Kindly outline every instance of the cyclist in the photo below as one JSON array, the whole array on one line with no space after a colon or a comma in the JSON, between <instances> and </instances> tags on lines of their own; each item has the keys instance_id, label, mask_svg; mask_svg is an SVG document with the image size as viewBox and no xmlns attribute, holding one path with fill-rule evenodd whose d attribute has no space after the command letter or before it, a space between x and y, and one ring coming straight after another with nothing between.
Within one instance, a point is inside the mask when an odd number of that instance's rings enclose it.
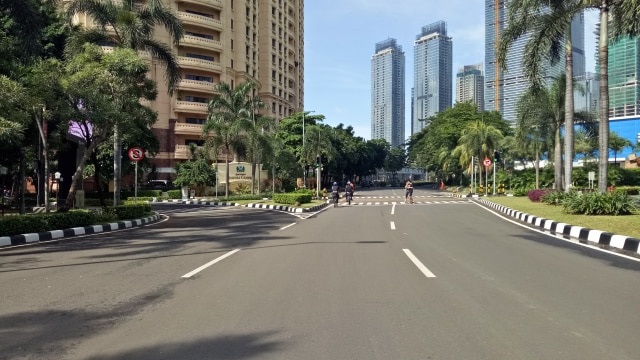
<instances>
[{"instance_id":1,"label":"cyclist","mask_svg":"<svg viewBox=\"0 0 640 360\"><path fill-rule=\"evenodd\" d=\"M354 190L353 186L349 180L345 188L345 195L346 199L350 204L350 201L352 198Z\"/></svg>"},{"instance_id":2,"label":"cyclist","mask_svg":"<svg viewBox=\"0 0 640 360\"><path fill-rule=\"evenodd\" d=\"M405 203L410 202L412 205L413 203L413 186L411 181L409 180L408 179L405 185L406 194L405 195Z\"/></svg>"},{"instance_id":3,"label":"cyclist","mask_svg":"<svg viewBox=\"0 0 640 360\"><path fill-rule=\"evenodd\" d=\"M339 188L337 182L333 182L332 187L332 199L335 207L337 206L339 197Z\"/></svg>"}]
</instances>

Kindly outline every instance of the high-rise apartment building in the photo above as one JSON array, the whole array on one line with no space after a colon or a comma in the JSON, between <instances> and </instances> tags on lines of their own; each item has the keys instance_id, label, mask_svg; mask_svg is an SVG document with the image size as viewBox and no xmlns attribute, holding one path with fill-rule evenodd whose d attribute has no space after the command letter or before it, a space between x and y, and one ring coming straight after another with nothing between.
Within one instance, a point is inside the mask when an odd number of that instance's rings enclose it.
<instances>
[{"instance_id":1,"label":"high-rise apartment building","mask_svg":"<svg viewBox=\"0 0 640 360\"><path fill-rule=\"evenodd\" d=\"M158 120L152 129L160 141L160 152L153 160L160 178L169 178L174 172L175 163L189 159L188 143L202 144L202 128L207 116L207 102L214 94L214 84L224 82L234 86L246 81L254 81L258 86L253 96L259 96L268 106L263 114L279 119L303 109L304 87L304 0L163 0L164 5L173 11L183 24L185 35L177 46L171 43L166 32L160 29L156 33L156 39L168 45L176 56L183 75L173 96L167 94L162 63L141 52L151 65L149 77L157 82L159 92L157 100L150 103L150 107L158 113ZM90 18L79 14L74 21L89 27L94 25ZM111 49L103 46L107 52Z\"/></svg>"},{"instance_id":2,"label":"high-rise apartment building","mask_svg":"<svg viewBox=\"0 0 640 360\"><path fill-rule=\"evenodd\" d=\"M640 38L635 36L625 36L618 39L610 39L608 51L609 111L609 118L627 118L640 116ZM596 50L596 72L599 74L600 69L599 64L599 52ZM596 24L596 40L599 36L600 24Z\"/></svg>"},{"instance_id":3,"label":"high-rise apartment building","mask_svg":"<svg viewBox=\"0 0 640 360\"><path fill-rule=\"evenodd\" d=\"M397 44L396 39L391 38L375 44L375 53L371 59L371 139L386 139L393 147L402 145L405 141L405 55L401 46Z\"/></svg>"},{"instance_id":4,"label":"high-rise apartment building","mask_svg":"<svg viewBox=\"0 0 640 360\"><path fill-rule=\"evenodd\" d=\"M506 65L507 71L500 70L500 65L496 61L496 48L497 42L505 27L506 23L508 1L502 0L485 0L485 110L500 112L505 120L515 124L517 113L517 104L521 97L530 85L523 72L522 63L525 47L530 37L524 36L513 42L506 59ZM572 21L572 31L574 74L585 74L584 37L584 15L580 14ZM543 82L549 84L564 72L564 57L555 65L545 64Z\"/></svg>"},{"instance_id":5,"label":"high-rise apartment building","mask_svg":"<svg viewBox=\"0 0 640 360\"><path fill-rule=\"evenodd\" d=\"M478 111L484 111L484 86L483 63L472 65L467 65L459 69L456 76L456 102L468 102L470 101L478 106Z\"/></svg>"},{"instance_id":6,"label":"high-rise apartment building","mask_svg":"<svg viewBox=\"0 0 640 360\"><path fill-rule=\"evenodd\" d=\"M414 44L414 80L412 106L412 134L418 133L428 124L427 120L439 112L452 106L452 39L447 34L447 26L445 21L439 21L423 27L421 33L417 35Z\"/></svg>"}]
</instances>

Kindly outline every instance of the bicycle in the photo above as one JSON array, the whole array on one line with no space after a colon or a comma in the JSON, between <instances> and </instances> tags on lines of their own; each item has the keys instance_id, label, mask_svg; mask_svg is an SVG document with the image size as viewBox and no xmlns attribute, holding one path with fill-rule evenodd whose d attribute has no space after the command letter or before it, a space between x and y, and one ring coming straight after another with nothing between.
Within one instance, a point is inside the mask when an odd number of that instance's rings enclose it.
<instances>
[{"instance_id":1,"label":"bicycle","mask_svg":"<svg viewBox=\"0 0 640 360\"><path fill-rule=\"evenodd\" d=\"M332 195L332 199L334 206L334 208L337 208L339 206L338 202L339 198L339 194L336 192L335 191Z\"/></svg>"},{"instance_id":2,"label":"bicycle","mask_svg":"<svg viewBox=\"0 0 640 360\"><path fill-rule=\"evenodd\" d=\"M348 193L345 194L346 200L348 203L349 206L351 203L352 198L352 194Z\"/></svg>"}]
</instances>

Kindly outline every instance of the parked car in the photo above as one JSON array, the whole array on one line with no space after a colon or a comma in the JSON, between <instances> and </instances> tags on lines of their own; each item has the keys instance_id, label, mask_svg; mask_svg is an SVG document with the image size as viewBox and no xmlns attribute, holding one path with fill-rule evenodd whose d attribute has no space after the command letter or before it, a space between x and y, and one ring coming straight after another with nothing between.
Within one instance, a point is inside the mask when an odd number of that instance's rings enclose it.
<instances>
[{"instance_id":1,"label":"parked car","mask_svg":"<svg viewBox=\"0 0 640 360\"><path fill-rule=\"evenodd\" d=\"M160 190L165 191L172 190L174 187L171 181L169 180L149 180L145 188L151 190Z\"/></svg>"}]
</instances>

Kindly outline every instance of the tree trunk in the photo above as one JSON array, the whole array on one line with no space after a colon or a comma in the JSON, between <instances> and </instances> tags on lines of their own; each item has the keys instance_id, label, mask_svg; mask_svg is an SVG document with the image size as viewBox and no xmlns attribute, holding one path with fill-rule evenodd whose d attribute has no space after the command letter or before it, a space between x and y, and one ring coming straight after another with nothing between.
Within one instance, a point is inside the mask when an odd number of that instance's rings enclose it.
<instances>
[{"instance_id":1,"label":"tree trunk","mask_svg":"<svg viewBox=\"0 0 640 360\"><path fill-rule=\"evenodd\" d=\"M104 189L101 182L101 166L97 158L97 154L94 150L91 154L91 159L95 169L94 174L94 180L96 188L98 192L99 200L101 207L105 207L106 205L104 197Z\"/></svg>"},{"instance_id":2,"label":"tree trunk","mask_svg":"<svg viewBox=\"0 0 640 360\"><path fill-rule=\"evenodd\" d=\"M255 195L255 172L256 163L255 158L252 154L251 159L251 195Z\"/></svg>"},{"instance_id":3,"label":"tree trunk","mask_svg":"<svg viewBox=\"0 0 640 360\"><path fill-rule=\"evenodd\" d=\"M536 155L534 167L535 167L535 187L536 189L540 189L539 180L539 167L540 159L539 152L540 151L536 150Z\"/></svg>"},{"instance_id":4,"label":"tree trunk","mask_svg":"<svg viewBox=\"0 0 640 360\"><path fill-rule=\"evenodd\" d=\"M565 166L565 186L564 188L565 192L569 192L571 188L572 182L573 153L574 143L574 105L573 82L573 67L571 33L571 23L567 27L565 38L565 56L566 60L565 71L566 84L565 95Z\"/></svg>"},{"instance_id":5,"label":"tree trunk","mask_svg":"<svg viewBox=\"0 0 640 360\"><path fill-rule=\"evenodd\" d=\"M45 212L48 213L49 211L49 172L48 151L48 147L46 125L46 121L44 117L44 111L39 113L40 115L39 117L36 110L36 125L37 123L41 144L42 142L42 151L44 170L44 174L41 176L45 179L44 186L44 200Z\"/></svg>"},{"instance_id":6,"label":"tree trunk","mask_svg":"<svg viewBox=\"0 0 640 360\"><path fill-rule=\"evenodd\" d=\"M122 156L121 149L121 130L118 124L114 124L114 142L113 146L114 154L114 160L113 164L114 174L114 187L113 202L113 206L117 206L120 202L121 182L121 160Z\"/></svg>"},{"instance_id":7,"label":"tree trunk","mask_svg":"<svg viewBox=\"0 0 640 360\"><path fill-rule=\"evenodd\" d=\"M226 179L225 188L225 197L228 198L229 196L229 172L230 168L229 163L229 154L230 150L229 146L226 146L226 153L225 157L226 167L225 181Z\"/></svg>"},{"instance_id":8,"label":"tree trunk","mask_svg":"<svg viewBox=\"0 0 640 360\"><path fill-rule=\"evenodd\" d=\"M90 157L92 153L96 146L96 142L91 142L84 152L82 157L76 167L76 169L72 177L70 189L66 199L64 205L57 210L60 211L67 211L73 207L75 199L75 195L77 190L78 179L82 179L83 170L87 161Z\"/></svg>"},{"instance_id":9,"label":"tree trunk","mask_svg":"<svg viewBox=\"0 0 640 360\"><path fill-rule=\"evenodd\" d=\"M558 123L555 130L555 137L554 160L554 189L559 190L564 189L562 172L563 168L562 159L562 146L560 130L562 124Z\"/></svg>"},{"instance_id":10,"label":"tree trunk","mask_svg":"<svg viewBox=\"0 0 640 360\"><path fill-rule=\"evenodd\" d=\"M600 74L600 80L599 113L600 117L599 122L599 152L598 175L598 192L605 192L608 184L608 159L609 125L609 103L608 80L608 22L609 12L607 0L603 0L600 10L599 58Z\"/></svg>"}]
</instances>

